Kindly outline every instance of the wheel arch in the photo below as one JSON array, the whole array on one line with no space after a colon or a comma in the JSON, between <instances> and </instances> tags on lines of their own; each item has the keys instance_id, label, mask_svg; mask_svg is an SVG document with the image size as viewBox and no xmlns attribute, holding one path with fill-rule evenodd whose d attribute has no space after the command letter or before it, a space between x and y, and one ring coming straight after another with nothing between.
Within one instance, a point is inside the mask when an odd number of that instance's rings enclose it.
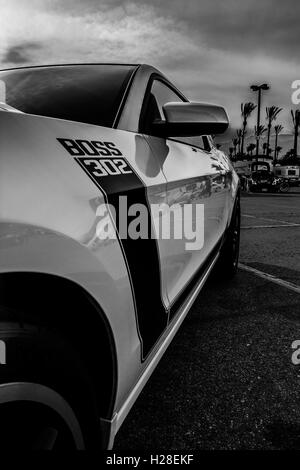
<instances>
[{"instance_id":1,"label":"wheel arch","mask_svg":"<svg viewBox=\"0 0 300 470\"><path fill-rule=\"evenodd\" d=\"M92 382L95 387L99 417L105 420L110 420L112 416L117 389L117 360L116 349L113 334L109 323L101 307L86 290L74 282L58 275L23 271L0 273L0 321L14 321L31 323L51 328L59 332L78 351L84 362L91 377Z\"/></svg>"}]
</instances>

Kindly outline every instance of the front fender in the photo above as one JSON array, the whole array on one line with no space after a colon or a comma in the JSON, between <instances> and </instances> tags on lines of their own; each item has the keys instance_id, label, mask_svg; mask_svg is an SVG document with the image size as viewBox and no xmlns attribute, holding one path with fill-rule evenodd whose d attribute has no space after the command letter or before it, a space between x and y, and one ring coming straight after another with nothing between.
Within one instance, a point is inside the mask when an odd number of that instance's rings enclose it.
<instances>
[{"instance_id":1,"label":"front fender","mask_svg":"<svg viewBox=\"0 0 300 470\"><path fill-rule=\"evenodd\" d=\"M129 279L120 246L116 240L110 240L105 247L106 256L98 251L93 252L90 248L62 234L43 228L31 225L7 222L1 222L0 227L0 273L23 272L30 272L51 274L73 281L86 291L100 306L106 317L113 333L116 347L118 361L118 379L119 387L117 392L116 409L129 392L128 385L134 382L138 373L140 354L140 344L137 332L133 301ZM52 291L51 295L56 295Z\"/></svg>"}]
</instances>

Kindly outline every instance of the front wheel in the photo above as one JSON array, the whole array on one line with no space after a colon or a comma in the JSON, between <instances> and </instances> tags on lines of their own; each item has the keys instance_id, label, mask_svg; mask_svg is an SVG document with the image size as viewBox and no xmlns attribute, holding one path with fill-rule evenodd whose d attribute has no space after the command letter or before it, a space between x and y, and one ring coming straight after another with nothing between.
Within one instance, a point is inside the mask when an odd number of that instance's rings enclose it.
<instances>
[{"instance_id":1,"label":"front wheel","mask_svg":"<svg viewBox=\"0 0 300 470\"><path fill-rule=\"evenodd\" d=\"M65 399L52 388L37 383L17 381L5 383L0 385L0 415L1 423L0 436L1 442L0 447L1 449L33 451L36 450L84 450L85 448L83 433L78 420L74 412Z\"/></svg>"},{"instance_id":2,"label":"front wheel","mask_svg":"<svg viewBox=\"0 0 300 470\"><path fill-rule=\"evenodd\" d=\"M101 448L100 432L93 388L80 357L72 345L56 332L34 325L4 322L0 322L0 420L1 424L0 435L0 449L20 450L81 450L91 448Z\"/></svg>"}]
</instances>

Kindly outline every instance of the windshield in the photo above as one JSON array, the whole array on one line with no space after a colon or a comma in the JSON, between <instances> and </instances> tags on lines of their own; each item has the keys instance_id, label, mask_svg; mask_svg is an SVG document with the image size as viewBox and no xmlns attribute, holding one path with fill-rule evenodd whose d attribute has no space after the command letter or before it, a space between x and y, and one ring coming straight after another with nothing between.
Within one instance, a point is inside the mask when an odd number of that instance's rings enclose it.
<instances>
[{"instance_id":1,"label":"windshield","mask_svg":"<svg viewBox=\"0 0 300 470\"><path fill-rule=\"evenodd\" d=\"M17 69L0 72L0 101L5 103L25 113L81 122L108 127L112 127L131 75L135 69L135 66L115 65L75 65L71 66L57 66Z\"/></svg>"}]
</instances>

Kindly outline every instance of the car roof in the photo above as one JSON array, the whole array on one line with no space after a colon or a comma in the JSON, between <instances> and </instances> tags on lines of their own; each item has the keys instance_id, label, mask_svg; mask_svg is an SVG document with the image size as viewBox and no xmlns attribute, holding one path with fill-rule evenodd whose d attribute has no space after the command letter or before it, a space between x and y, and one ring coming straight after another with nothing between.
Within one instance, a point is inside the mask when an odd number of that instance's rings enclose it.
<instances>
[{"instance_id":1,"label":"car roof","mask_svg":"<svg viewBox=\"0 0 300 470\"><path fill-rule=\"evenodd\" d=\"M141 66L142 64L123 63L119 63L93 62L85 62L83 63L70 63L48 64L39 64L23 66L16 67L12 67L1 69L0 70L1 71L17 70L24 69L46 68L49 67L59 67L80 66L100 65L123 66L128 66L137 68Z\"/></svg>"}]
</instances>

